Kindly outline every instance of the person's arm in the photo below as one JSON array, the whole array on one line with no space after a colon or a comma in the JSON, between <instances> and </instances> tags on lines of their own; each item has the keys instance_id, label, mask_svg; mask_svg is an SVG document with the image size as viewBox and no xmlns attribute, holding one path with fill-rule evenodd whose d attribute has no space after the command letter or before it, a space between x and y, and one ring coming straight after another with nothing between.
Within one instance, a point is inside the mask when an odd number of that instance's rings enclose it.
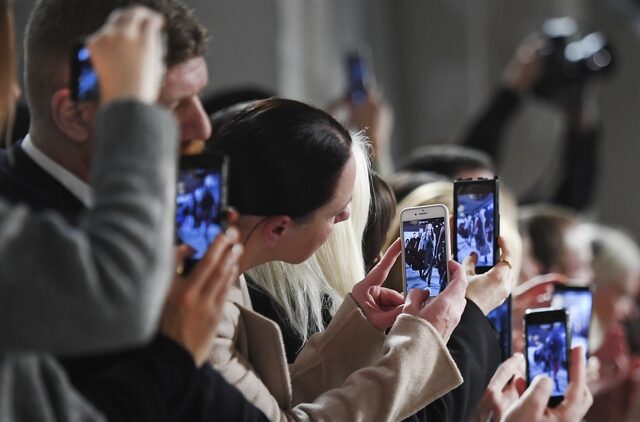
<instances>
[{"instance_id":1,"label":"person's arm","mask_svg":"<svg viewBox=\"0 0 640 422\"><path fill-rule=\"evenodd\" d=\"M174 119L168 111L149 105L157 98L161 77L161 16L143 8L133 8L123 12L115 12L109 22L89 44L95 54L97 71L110 76L101 79L104 104L99 113L91 182L95 189L96 206L86 214L79 229L73 229L56 213L31 214L26 208L0 204L0 307L4 315L0 320L0 349L7 352L44 351L61 354L78 353L120 346L145 339L153 332L169 282L168 270L172 262L172 230L177 132ZM124 14L139 14L138 19L118 23Z\"/></svg>"},{"instance_id":2,"label":"person's arm","mask_svg":"<svg viewBox=\"0 0 640 422\"><path fill-rule=\"evenodd\" d=\"M447 347L457 365L464 380L463 384L433 402L407 421L437 421L441 422L450 421L464 421L468 420L482 396L489 382L500 362L500 350L497 334L481 310L469 299L461 320L452 335Z\"/></svg>"}]
</instances>

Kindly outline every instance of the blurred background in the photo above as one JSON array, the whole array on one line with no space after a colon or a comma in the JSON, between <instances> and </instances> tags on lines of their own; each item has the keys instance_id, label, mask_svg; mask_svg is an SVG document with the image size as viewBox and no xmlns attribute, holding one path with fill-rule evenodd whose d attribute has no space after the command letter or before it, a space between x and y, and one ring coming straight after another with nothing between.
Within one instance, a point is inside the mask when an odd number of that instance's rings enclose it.
<instances>
[{"instance_id":1,"label":"blurred background","mask_svg":"<svg viewBox=\"0 0 640 422\"><path fill-rule=\"evenodd\" d=\"M392 159L398 162L418 146L439 142L458 142L461 135L488 103L501 80L504 68L517 46L527 34L540 29L547 17L570 16L576 19L582 31L598 30L606 34L614 49L615 67L606 78L599 78L598 115L600 138L598 157L599 172L595 197L588 211L603 223L626 228L640 239L640 193L637 173L640 143L640 0L542 0L527 2L500 0L219 0L186 0L210 32L211 39L207 57L210 73L209 93L240 86L260 87L281 96L298 99L323 107L345 95L348 82L345 57L350 50L365 51L365 64L375 76L375 84L393 110L395 119L391 140ZM566 121L557 105L529 94L507 126L499 162L503 181L519 195L536 188L542 192L552 189L562 147ZM14 1L18 29L23 29L34 0Z\"/></svg>"}]
</instances>

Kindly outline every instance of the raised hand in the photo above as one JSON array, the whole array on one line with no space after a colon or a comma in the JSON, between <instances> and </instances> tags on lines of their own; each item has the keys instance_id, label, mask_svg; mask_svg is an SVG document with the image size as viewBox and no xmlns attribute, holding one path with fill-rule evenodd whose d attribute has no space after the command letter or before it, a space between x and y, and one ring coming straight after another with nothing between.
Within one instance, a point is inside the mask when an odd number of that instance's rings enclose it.
<instances>
[{"instance_id":1,"label":"raised hand","mask_svg":"<svg viewBox=\"0 0 640 422\"><path fill-rule=\"evenodd\" d=\"M190 352L198 367L205 363L210 351L210 346L216 334L216 329L229 286L238 278L238 261L242 253L242 246L238 243L239 237L238 231L234 228L230 228L224 233L219 234L200 261L186 278L177 274L165 304L161 319L161 331L166 335L182 345ZM182 249L178 251L184 260L186 250Z\"/></svg>"},{"instance_id":2,"label":"raised hand","mask_svg":"<svg viewBox=\"0 0 640 422\"><path fill-rule=\"evenodd\" d=\"M386 279L391 268L401 252L401 246L400 239L397 239L388 249L380 261L369 273L365 278L354 286L352 290L352 296L354 300L358 305L369 322L378 329L383 331L392 326L398 316L402 311L404 303L404 297L399 293L394 290L382 287L381 286Z\"/></svg>"},{"instance_id":3,"label":"raised hand","mask_svg":"<svg viewBox=\"0 0 640 422\"><path fill-rule=\"evenodd\" d=\"M501 250L500 261L492 268L484 274L476 275L475 270L477 255L471 254L464 260L463 265L469 278L469 285L467 291L467 298L473 301L482 310L485 315L500 305L505 300L512 290L515 279L512 269L510 261L512 259L511 250L504 238L501 235L497 240Z\"/></svg>"},{"instance_id":4,"label":"raised hand","mask_svg":"<svg viewBox=\"0 0 640 422\"><path fill-rule=\"evenodd\" d=\"M505 413L519 398L526 388L525 373L525 360L524 355L520 353L516 353L500 365L488 385L474 413L470 420L474 422L485 422L489 420L500 420Z\"/></svg>"},{"instance_id":5,"label":"raised hand","mask_svg":"<svg viewBox=\"0 0 640 422\"><path fill-rule=\"evenodd\" d=\"M431 323L442 337L445 343L450 339L451 334L459 322L462 314L466 305L465 295L468 283L466 275L462 266L454 261L449 261L448 266L449 283L444 291L431 301L427 301L430 292L417 289L411 290L407 296L407 300L402 313L404 313L420 317Z\"/></svg>"},{"instance_id":6,"label":"raised hand","mask_svg":"<svg viewBox=\"0 0 640 422\"><path fill-rule=\"evenodd\" d=\"M163 52L161 33L164 23L162 15L142 6L133 6L127 8L114 11L102 28L88 38L87 43L95 69L99 77L101 93L101 99L103 103L113 100L124 98L133 98L150 104L157 100L164 73Z\"/></svg>"},{"instance_id":7,"label":"raised hand","mask_svg":"<svg viewBox=\"0 0 640 422\"><path fill-rule=\"evenodd\" d=\"M586 368L583 347L576 347L571 350L570 382L565 393L565 398L559 405L550 409L547 404L553 390L553 383L551 379L545 376L539 376L534 379L530 386L504 417L503 421L508 422L523 421L540 422L544 421L559 422L581 421L593 402L593 398L587 386L586 379Z\"/></svg>"}]
</instances>

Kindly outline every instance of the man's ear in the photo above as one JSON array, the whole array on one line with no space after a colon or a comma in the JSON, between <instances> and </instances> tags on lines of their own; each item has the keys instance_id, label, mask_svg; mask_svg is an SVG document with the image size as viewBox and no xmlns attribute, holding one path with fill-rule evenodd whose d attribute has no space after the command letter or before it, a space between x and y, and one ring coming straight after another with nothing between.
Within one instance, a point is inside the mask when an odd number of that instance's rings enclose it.
<instances>
[{"instance_id":1,"label":"man's ear","mask_svg":"<svg viewBox=\"0 0 640 422\"><path fill-rule=\"evenodd\" d=\"M280 216L270 217L266 220L265 227L263 231L264 239L267 245L271 247L275 247L279 242L287 233L291 228L293 221L289 216Z\"/></svg>"},{"instance_id":2,"label":"man's ear","mask_svg":"<svg viewBox=\"0 0 640 422\"><path fill-rule=\"evenodd\" d=\"M60 131L64 133L67 137L75 142L80 143L86 142L90 137L92 132L91 127L90 118L85 107L85 109L77 102L72 99L70 91L67 87L56 91L51 100L51 111L53 119Z\"/></svg>"}]
</instances>

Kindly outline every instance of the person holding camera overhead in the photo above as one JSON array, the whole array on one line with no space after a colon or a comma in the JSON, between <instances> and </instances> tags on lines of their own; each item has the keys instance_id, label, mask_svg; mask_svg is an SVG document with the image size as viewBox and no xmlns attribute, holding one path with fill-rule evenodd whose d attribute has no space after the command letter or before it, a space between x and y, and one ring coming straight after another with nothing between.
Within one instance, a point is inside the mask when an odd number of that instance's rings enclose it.
<instances>
[{"instance_id":1,"label":"person holding camera overhead","mask_svg":"<svg viewBox=\"0 0 640 422\"><path fill-rule=\"evenodd\" d=\"M615 68L610 45L602 33L596 32L583 36L578 31L577 23L570 17L550 19L544 23L541 31L530 34L519 44L504 70L501 84L486 107L465 131L462 143L468 146L485 152L497 162L504 142L504 130L528 95L532 94L544 101L561 109L567 124L564 144L561 153L561 173L550 197L546 193L549 189L535 188L521 199L522 204L544 201L581 211L588 207L593 197L598 174L597 169L600 126L598 107L599 92L597 80L607 76Z\"/></svg>"}]
</instances>

